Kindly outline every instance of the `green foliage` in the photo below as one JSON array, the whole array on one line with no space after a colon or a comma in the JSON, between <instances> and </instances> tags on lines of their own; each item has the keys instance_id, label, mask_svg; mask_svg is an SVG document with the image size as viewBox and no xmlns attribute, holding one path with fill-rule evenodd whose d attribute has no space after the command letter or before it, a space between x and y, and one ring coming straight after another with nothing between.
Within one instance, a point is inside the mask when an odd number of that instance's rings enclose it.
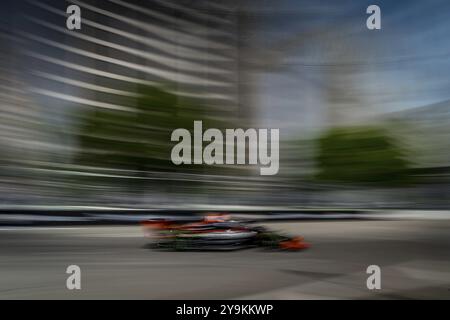
<instances>
[{"instance_id":1,"label":"green foliage","mask_svg":"<svg viewBox=\"0 0 450 320\"><path fill-rule=\"evenodd\" d=\"M192 102L179 99L176 95L156 87L143 86L138 89L139 96L129 106L133 111L123 111L97 108L88 110L82 114L82 121L79 133L79 144L81 151L76 160L77 163L97 167L124 169L140 171L174 171L178 169L170 160L171 149L176 142L171 142L171 132L177 128L192 129L194 120L203 120L204 127L217 125L220 129L220 124L211 122L205 108ZM182 170L202 170L201 166L193 166Z\"/></svg>"},{"instance_id":2,"label":"green foliage","mask_svg":"<svg viewBox=\"0 0 450 320\"><path fill-rule=\"evenodd\" d=\"M318 141L318 148L317 163L319 171L316 177L318 180L334 182L392 186L404 184L410 181L408 171L409 163L405 158L405 154L404 150L400 148L384 129L375 127L348 127L344 128L335 128L330 130L321 136Z\"/></svg>"}]
</instances>

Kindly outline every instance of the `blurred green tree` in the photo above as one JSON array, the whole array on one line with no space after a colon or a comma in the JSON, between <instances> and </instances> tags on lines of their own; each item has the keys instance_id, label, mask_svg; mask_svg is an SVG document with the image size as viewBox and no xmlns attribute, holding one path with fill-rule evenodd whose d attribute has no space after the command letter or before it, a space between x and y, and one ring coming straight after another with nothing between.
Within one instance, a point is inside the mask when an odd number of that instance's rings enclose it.
<instances>
[{"instance_id":1,"label":"blurred green tree","mask_svg":"<svg viewBox=\"0 0 450 320\"><path fill-rule=\"evenodd\" d=\"M170 158L172 147L178 142L171 142L172 131L177 128L185 128L192 131L194 120L202 120L204 128L211 127L221 128L223 121L211 119L211 113L206 107L186 99L181 99L177 95L158 87L148 86L140 86L136 91L137 95L129 105L130 111L113 110L104 108L97 108L81 111L81 123L77 134L79 147L79 152L74 159L77 164L100 168L130 170L135 177L141 178L145 177L147 172L173 172L178 171L194 173L204 172L205 167L201 165L183 165L183 169L173 164ZM145 179L130 180L126 181L121 181L133 189L141 189ZM115 179L113 183L118 184L121 180ZM101 181L100 177L95 178L96 182Z\"/></svg>"},{"instance_id":2,"label":"blurred green tree","mask_svg":"<svg viewBox=\"0 0 450 320\"><path fill-rule=\"evenodd\" d=\"M323 134L318 140L318 146L317 161L318 171L316 178L320 181L324 181L354 184L364 184L384 186L388 186L403 185L410 182L409 167L409 162L406 158L406 151L398 145L390 135L383 128L377 127L344 127L340 128L333 128Z\"/></svg>"}]
</instances>

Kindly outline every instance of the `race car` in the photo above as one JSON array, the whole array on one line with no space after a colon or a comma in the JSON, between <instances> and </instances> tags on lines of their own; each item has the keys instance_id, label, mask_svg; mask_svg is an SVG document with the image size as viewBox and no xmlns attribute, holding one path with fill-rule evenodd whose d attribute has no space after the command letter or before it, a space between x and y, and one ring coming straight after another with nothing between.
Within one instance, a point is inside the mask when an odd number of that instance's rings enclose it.
<instances>
[{"instance_id":1,"label":"race car","mask_svg":"<svg viewBox=\"0 0 450 320\"><path fill-rule=\"evenodd\" d=\"M199 221L193 222L183 222L167 219L158 219L146 220L141 223L143 227L145 236L152 240L151 247L154 248L178 250L234 250L255 247L261 247L286 250L299 250L308 248L309 244L305 242L301 236L291 237L273 232L261 226L254 226L249 222L233 220L227 215L223 214L209 214Z\"/></svg>"}]
</instances>

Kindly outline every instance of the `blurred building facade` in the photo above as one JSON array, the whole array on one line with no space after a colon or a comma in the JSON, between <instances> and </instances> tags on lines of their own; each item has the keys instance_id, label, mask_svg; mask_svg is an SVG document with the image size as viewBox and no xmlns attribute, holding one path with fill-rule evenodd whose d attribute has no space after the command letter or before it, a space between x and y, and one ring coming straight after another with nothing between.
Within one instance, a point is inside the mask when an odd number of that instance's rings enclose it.
<instances>
[{"instance_id":1,"label":"blurred building facade","mask_svg":"<svg viewBox=\"0 0 450 320\"><path fill-rule=\"evenodd\" d=\"M195 98L201 102L225 112L236 112L238 54L236 45L237 23L232 6L217 5L212 1L100 1L87 1L71 1L81 8L81 30L68 30L65 25L66 15L66 3L56 4L52 1L33 2L30 14L27 18L29 31L23 35L30 43L31 51L27 53L33 60L34 72L39 79L40 86L35 92L49 97L80 104L102 107L120 108L121 103L132 91L133 87L140 84L157 85L166 85L181 97ZM59 84L67 88L67 95L61 95L62 92L54 90Z\"/></svg>"},{"instance_id":2,"label":"blurred building facade","mask_svg":"<svg viewBox=\"0 0 450 320\"><path fill-rule=\"evenodd\" d=\"M11 124L15 129L2 135L2 140L8 140L8 133L18 139L19 135L14 131L24 127L31 132L22 139L21 147L26 143L33 154L11 155L13 168L22 170L12 179L16 182L22 181L16 190L32 203L36 201L32 194L45 197L50 195L59 202L72 201L64 189L76 190L76 174L84 175L86 169L75 166L72 161L79 149L74 134L80 121L77 110L92 109L117 110L123 112L133 112L133 103L141 86L159 87L176 95L179 100L193 101L206 107L213 117L231 120L237 126L247 123L251 117L251 109L242 57L242 36L247 23L243 18L235 1L169 1L155 0L149 1L93 0L62 2L49 1L7 2L13 20L5 29L4 35L11 37L4 48L4 79L22 82L22 86L11 84L4 96L15 103L10 114L21 114L18 120L23 125ZM81 30L67 30L66 25L66 9L71 3L81 7ZM177 177L159 176L158 179L185 179L181 174ZM89 170L88 174L103 174L103 171ZM3 101L2 109L11 105L11 101ZM34 118L39 119L35 125L26 125ZM30 179L37 184L36 189L31 188ZM14 149L19 144L13 141ZM211 179L211 184L218 179ZM4 122L10 121L5 117Z\"/></svg>"}]
</instances>

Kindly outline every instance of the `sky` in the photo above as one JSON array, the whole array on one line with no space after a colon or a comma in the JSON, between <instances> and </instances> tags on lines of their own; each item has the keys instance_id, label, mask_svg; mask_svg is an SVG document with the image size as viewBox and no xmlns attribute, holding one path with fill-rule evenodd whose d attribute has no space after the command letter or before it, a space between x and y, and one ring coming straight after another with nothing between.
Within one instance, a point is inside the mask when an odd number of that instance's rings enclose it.
<instances>
[{"instance_id":1,"label":"sky","mask_svg":"<svg viewBox=\"0 0 450 320\"><path fill-rule=\"evenodd\" d=\"M327 104L324 85L325 75L331 70L340 75L347 65L356 66L348 83L350 93L357 96L361 106L352 110L357 114L372 116L421 106L450 99L450 62L448 58L450 54L450 2L443 0L421 1L307 1L281 0L267 17L263 35L268 48L275 48L279 38L298 37L315 31L319 34L329 33L318 38L308 38L284 52L283 67L261 75L260 118L262 123L271 127L281 127L293 135L326 126ZM366 26L366 7L371 4L377 4L381 10L381 30L368 30Z\"/></svg>"}]
</instances>

